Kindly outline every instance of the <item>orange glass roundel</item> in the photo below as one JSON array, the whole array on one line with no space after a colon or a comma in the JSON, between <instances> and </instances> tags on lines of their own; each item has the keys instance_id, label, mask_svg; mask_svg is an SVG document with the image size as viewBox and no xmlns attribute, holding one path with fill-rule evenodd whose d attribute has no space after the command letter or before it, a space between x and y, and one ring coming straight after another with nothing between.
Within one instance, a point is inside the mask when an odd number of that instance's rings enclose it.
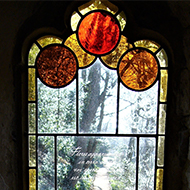
<instances>
[{"instance_id":1,"label":"orange glass roundel","mask_svg":"<svg viewBox=\"0 0 190 190\"><path fill-rule=\"evenodd\" d=\"M36 63L37 68L39 76L42 82L51 87L62 87L70 83L74 78L76 73L77 65L77 61L73 53L67 48L60 45L54 45L46 48L41 52L37 58Z\"/></svg>"},{"instance_id":2,"label":"orange glass roundel","mask_svg":"<svg viewBox=\"0 0 190 190\"><path fill-rule=\"evenodd\" d=\"M156 60L153 55L144 49L136 49L130 51L121 59L119 67L119 74L122 81L125 85L131 89L138 90L144 90L150 86L154 83L157 77L158 71L158 65Z\"/></svg>"},{"instance_id":3,"label":"orange glass roundel","mask_svg":"<svg viewBox=\"0 0 190 190\"><path fill-rule=\"evenodd\" d=\"M112 15L106 12L102 11L100 12L95 12L91 13L85 17L82 21L79 26L78 33L78 38L80 43L85 50L90 53L97 55L102 55L112 51L111 50L117 45L120 37L120 30L119 26L117 22Z\"/></svg>"}]
</instances>

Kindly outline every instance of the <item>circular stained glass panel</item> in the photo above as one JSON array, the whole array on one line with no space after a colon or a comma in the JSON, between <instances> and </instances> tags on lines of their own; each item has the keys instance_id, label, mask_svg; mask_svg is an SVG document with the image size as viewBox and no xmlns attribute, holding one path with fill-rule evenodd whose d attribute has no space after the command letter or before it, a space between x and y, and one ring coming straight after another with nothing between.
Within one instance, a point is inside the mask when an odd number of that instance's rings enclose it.
<instances>
[{"instance_id":1,"label":"circular stained glass panel","mask_svg":"<svg viewBox=\"0 0 190 190\"><path fill-rule=\"evenodd\" d=\"M102 12L94 12L87 15L82 21L79 26L78 33L78 37L79 41L82 46L86 51L95 55L102 55L107 53L111 51L117 44L119 40L120 36L120 28L117 21L116 21L112 15L104 11L100 11Z\"/></svg>"},{"instance_id":2,"label":"circular stained glass panel","mask_svg":"<svg viewBox=\"0 0 190 190\"><path fill-rule=\"evenodd\" d=\"M157 77L158 71L158 65L156 60L153 55L144 49L137 49L129 51L127 54L124 55L120 61L119 70L119 75L123 83L129 88L135 90L144 90L151 86L155 81Z\"/></svg>"},{"instance_id":3,"label":"circular stained glass panel","mask_svg":"<svg viewBox=\"0 0 190 190\"><path fill-rule=\"evenodd\" d=\"M60 45L52 45L54 46L49 46L42 51L41 51L36 60L36 64L39 76L42 82L51 87L62 87L70 83L74 78L76 73L77 65L77 61L74 55L71 51L71 50L67 48Z\"/></svg>"}]
</instances>

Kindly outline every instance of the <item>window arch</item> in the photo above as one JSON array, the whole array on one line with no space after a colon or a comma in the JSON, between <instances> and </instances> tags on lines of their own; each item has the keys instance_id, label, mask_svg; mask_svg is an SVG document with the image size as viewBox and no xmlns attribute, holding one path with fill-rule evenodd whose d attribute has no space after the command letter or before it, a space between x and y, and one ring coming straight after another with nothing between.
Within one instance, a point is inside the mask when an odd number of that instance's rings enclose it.
<instances>
[{"instance_id":1,"label":"window arch","mask_svg":"<svg viewBox=\"0 0 190 190\"><path fill-rule=\"evenodd\" d=\"M59 189L63 188L78 189L99 185L94 178L99 168L105 167L108 171L109 185L116 189L162 189L164 168L164 150L167 97L168 63L166 52L160 44L148 39L140 39L129 43L126 36L122 33L127 21L124 11L118 12L118 7L107 1L91 1L75 10L71 17L71 28L73 32L67 38L60 36L43 36L34 41L28 55L28 139L29 155L28 159L29 173L29 189Z\"/></svg>"}]
</instances>

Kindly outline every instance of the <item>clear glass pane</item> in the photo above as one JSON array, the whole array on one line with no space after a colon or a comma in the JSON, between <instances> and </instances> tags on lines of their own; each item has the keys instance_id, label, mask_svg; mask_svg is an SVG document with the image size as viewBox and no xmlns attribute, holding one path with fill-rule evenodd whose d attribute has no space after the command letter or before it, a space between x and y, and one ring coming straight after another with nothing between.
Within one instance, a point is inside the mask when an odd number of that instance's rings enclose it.
<instances>
[{"instance_id":1,"label":"clear glass pane","mask_svg":"<svg viewBox=\"0 0 190 190\"><path fill-rule=\"evenodd\" d=\"M82 49L77 40L76 34L71 35L69 38L68 37L64 44L70 48L70 49L74 51L74 52L77 57L79 65L79 67L83 67L87 66L93 62L95 58L95 56L93 56L89 54L88 54Z\"/></svg>"},{"instance_id":2,"label":"clear glass pane","mask_svg":"<svg viewBox=\"0 0 190 190\"><path fill-rule=\"evenodd\" d=\"M39 80L38 81L38 132L41 133L72 133L76 132L76 81L74 81L69 85L63 88L50 88L46 86Z\"/></svg>"},{"instance_id":3,"label":"clear glass pane","mask_svg":"<svg viewBox=\"0 0 190 190\"><path fill-rule=\"evenodd\" d=\"M152 190L154 189L154 183L155 165L155 138L140 138L139 151L139 174L138 178L139 180L138 185L138 189L141 190L141 189Z\"/></svg>"},{"instance_id":4,"label":"clear glass pane","mask_svg":"<svg viewBox=\"0 0 190 190\"><path fill-rule=\"evenodd\" d=\"M93 0L79 7L78 9L83 15L93 10L101 9L104 10L108 11L114 14L118 11L118 10L117 6L116 6L108 1L106 0L103 1L99 0Z\"/></svg>"},{"instance_id":5,"label":"clear glass pane","mask_svg":"<svg viewBox=\"0 0 190 190\"><path fill-rule=\"evenodd\" d=\"M167 105L165 104L160 104L159 111L159 126L158 133L161 134L165 134L165 130L166 120L166 113Z\"/></svg>"},{"instance_id":6,"label":"clear glass pane","mask_svg":"<svg viewBox=\"0 0 190 190\"><path fill-rule=\"evenodd\" d=\"M29 133L36 133L36 104L34 103L29 103L28 106L28 119Z\"/></svg>"},{"instance_id":7,"label":"clear glass pane","mask_svg":"<svg viewBox=\"0 0 190 190\"><path fill-rule=\"evenodd\" d=\"M157 82L154 86L149 89L145 91L139 92L132 91L126 88L121 84L120 85L120 91L119 110L119 133L126 134L152 134L156 133L157 114L158 90L158 84Z\"/></svg>"},{"instance_id":8,"label":"clear glass pane","mask_svg":"<svg viewBox=\"0 0 190 190\"><path fill-rule=\"evenodd\" d=\"M81 18L79 14L75 11L72 15L71 18L71 27L74 32L75 30L76 32L77 26Z\"/></svg>"},{"instance_id":9,"label":"clear glass pane","mask_svg":"<svg viewBox=\"0 0 190 190\"><path fill-rule=\"evenodd\" d=\"M167 90L168 76L168 71L166 70L161 70L161 74L160 87L160 101L165 102L167 99Z\"/></svg>"},{"instance_id":10,"label":"clear glass pane","mask_svg":"<svg viewBox=\"0 0 190 190\"><path fill-rule=\"evenodd\" d=\"M132 48L132 45L127 42L127 38L126 37L122 35L120 41L120 42L115 50L113 51L109 54L105 56L102 56L101 58L104 62L107 65L112 68L117 68L118 63L120 58L123 54L126 51L131 48Z\"/></svg>"},{"instance_id":11,"label":"clear glass pane","mask_svg":"<svg viewBox=\"0 0 190 190\"><path fill-rule=\"evenodd\" d=\"M162 50L157 53L156 55L159 61L160 65L160 67L168 67L168 59L165 51L164 50L163 48Z\"/></svg>"},{"instance_id":12,"label":"clear glass pane","mask_svg":"<svg viewBox=\"0 0 190 190\"><path fill-rule=\"evenodd\" d=\"M45 136L43 137L39 137L38 140L38 189L51 190L55 190L55 182L54 184L55 179L54 174L55 176L55 170L54 149L54 137L49 137Z\"/></svg>"},{"instance_id":13,"label":"clear glass pane","mask_svg":"<svg viewBox=\"0 0 190 190\"><path fill-rule=\"evenodd\" d=\"M165 166L164 165L164 149L165 141L165 137L161 136L159 136L158 139L158 150L157 161L157 165L161 167Z\"/></svg>"},{"instance_id":14,"label":"clear glass pane","mask_svg":"<svg viewBox=\"0 0 190 190\"><path fill-rule=\"evenodd\" d=\"M126 24L126 19L127 21L125 13L122 11L121 13L117 15L117 18L120 24L121 28L122 32L123 30L124 29Z\"/></svg>"},{"instance_id":15,"label":"clear glass pane","mask_svg":"<svg viewBox=\"0 0 190 190\"><path fill-rule=\"evenodd\" d=\"M35 167L36 165L36 136L29 136L29 166L31 167Z\"/></svg>"},{"instance_id":16,"label":"clear glass pane","mask_svg":"<svg viewBox=\"0 0 190 190\"><path fill-rule=\"evenodd\" d=\"M35 69L33 68L29 68L28 71L28 100L31 101L35 101L36 97L36 93L35 95L36 91L35 93L36 88L35 81Z\"/></svg>"},{"instance_id":17,"label":"clear glass pane","mask_svg":"<svg viewBox=\"0 0 190 190\"><path fill-rule=\"evenodd\" d=\"M164 170L162 169L157 169L157 173L156 184L156 190L162 190L163 188L163 176Z\"/></svg>"},{"instance_id":18,"label":"clear glass pane","mask_svg":"<svg viewBox=\"0 0 190 190\"><path fill-rule=\"evenodd\" d=\"M59 38L52 36L46 36L44 37L43 37L37 40L37 42L42 46L40 47L44 47L50 44L56 43L61 44L63 40Z\"/></svg>"},{"instance_id":19,"label":"clear glass pane","mask_svg":"<svg viewBox=\"0 0 190 190\"><path fill-rule=\"evenodd\" d=\"M35 61L38 54L40 50L37 46L36 44L33 44L30 50L28 58L28 65L30 66L34 66L35 65Z\"/></svg>"},{"instance_id":20,"label":"clear glass pane","mask_svg":"<svg viewBox=\"0 0 190 190\"><path fill-rule=\"evenodd\" d=\"M30 169L29 172L29 190L36 190L36 170L34 169Z\"/></svg>"},{"instance_id":21,"label":"clear glass pane","mask_svg":"<svg viewBox=\"0 0 190 190\"><path fill-rule=\"evenodd\" d=\"M115 70L111 70L105 67L98 59L91 67L79 71L79 124L81 133L115 133L116 129L116 111L117 105L116 107L117 97L117 73Z\"/></svg>"},{"instance_id":22,"label":"clear glass pane","mask_svg":"<svg viewBox=\"0 0 190 190\"><path fill-rule=\"evenodd\" d=\"M143 47L148 49L153 52L154 52L159 49L159 47L161 46L156 43L152 41L148 40L141 40L137 41L134 43L136 47Z\"/></svg>"},{"instance_id":23,"label":"clear glass pane","mask_svg":"<svg viewBox=\"0 0 190 190\"><path fill-rule=\"evenodd\" d=\"M58 137L57 144L58 161L57 165L58 175L58 189L64 189L65 185L69 189L88 189L101 188L102 190L106 190L111 188L114 189L122 190L126 188L133 190L135 189L136 177L136 138L132 137L97 137ZM72 181L75 181L76 185L74 187Z\"/></svg>"}]
</instances>

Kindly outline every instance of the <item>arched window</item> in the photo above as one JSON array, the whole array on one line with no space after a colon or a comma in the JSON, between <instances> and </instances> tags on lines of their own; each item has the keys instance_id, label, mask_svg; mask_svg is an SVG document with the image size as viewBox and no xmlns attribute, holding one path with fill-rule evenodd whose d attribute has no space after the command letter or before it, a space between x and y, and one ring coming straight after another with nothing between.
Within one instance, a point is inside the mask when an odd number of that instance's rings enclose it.
<instances>
[{"instance_id":1,"label":"arched window","mask_svg":"<svg viewBox=\"0 0 190 190\"><path fill-rule=\"evenodd\" d=\"M115 189L151 189L162 190L164 167L164 153L165 131L167 98L168 62L166 53L161 45L150 39L138 39L133 42L129 42L123 31L127 22L125 13L108 1L90 1L74 11L71 17L71 27L72 31L66 38L64 32L61 37L50 34L36 39L31 46L28 56L28 163L29 190L44 189L82 189L101 188L105 190L110 188Z\"/></svg>"}]
</instances>

